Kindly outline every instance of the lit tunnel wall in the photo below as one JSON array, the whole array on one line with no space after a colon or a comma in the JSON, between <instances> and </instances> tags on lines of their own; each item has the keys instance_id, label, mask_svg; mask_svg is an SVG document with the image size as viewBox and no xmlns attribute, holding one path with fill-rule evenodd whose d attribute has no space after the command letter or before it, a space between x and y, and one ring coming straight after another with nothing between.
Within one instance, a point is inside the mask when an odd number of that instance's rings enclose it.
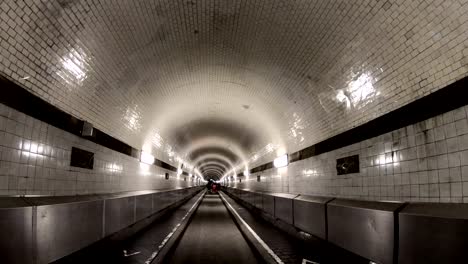
<instances>
[{"instance_id":1,"label":"lit tunnel wall","mask_svg":"<svg viewBox=\"0 0 468 264\"><path fill-rule=\"evenodd\" d=\"M468 72L467 23L467 4L459 1L426 1L417 5L404 0L384 1L268 1L162 1L144 0L137 3L125 1L61 1L35 2L7 0L0 4L1 72L3 76L40 98L79 119L89 122L96 128L136 149L153 155L159 160L193 175L216 179L232 179L231 184L240 184L237 175L271 161L280 155L298 151L355 128L435 92L466 76ZM263 190L364 198L429 199L464 201L462 148L443 148L464 134L461 122L467 118L459 111L426 121L427 127L414 132L412 127L401 136L389 139L384 136L296 162L280 170L272 169L244 177L239 186ZM82 139L73 139L82 147L100 153L96 169L92 172L81 170L69 172L70 168L64 165L52 172L44 163L23 162L12 153L33 152L24 142L33 141L63 152L60 158L47 154L44 159L52 163L67 162L71 145L56 140L69 137L50 128L48 140L33 140L24 131L41 134L42 125L27 124L29 119L4 106L1 131L9 138L15 138L15 144L3 143L7 157L2 157L3 167L15 168L1 171L3 191L8 194L63 194L148 189L186 184L185 175L161 167L141 165L137 157L125 157ZM423 142L438 149L434 157L417 150L422 143L390 150L403 152L397 161L376 164L370 161L387 155L386 144L411 140L424 130L435 130L444 126L456 127L442 137ZM361 172L357 175L337 177L334 165L338 157L360 154ZM15 169L26 164L35 171L29 179ZM429 167L431 157L442 160L437 168ZM402 165L400 173L395 168L387 169L389 163ZM169 182L164 179L165 173L171 173ZM445 158L454 161L445 167ZM32 179L40 179L37 187ZM392 175L391 182L384 175ZM396 186L401 186L397 196Z\"/></svg>"}]
</instances>

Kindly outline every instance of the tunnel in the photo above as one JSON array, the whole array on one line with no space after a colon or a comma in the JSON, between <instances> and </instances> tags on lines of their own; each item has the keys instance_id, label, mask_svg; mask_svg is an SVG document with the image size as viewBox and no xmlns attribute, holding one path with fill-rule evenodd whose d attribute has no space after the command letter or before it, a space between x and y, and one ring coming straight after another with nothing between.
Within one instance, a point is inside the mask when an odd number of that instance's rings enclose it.
<instances>
[{"instance_id":1,"label":"tunnel","mask_svg":"<svg viewBox=\"0 0 468 264\"><path fill-rule=\"evenodd\" d=\"M338 263L397 264L468 263L468 52L468 1L464 0L44 0L4 0L0 2L0 263L133 263L284 263L315 264Z\"/></svg>"}]
</instances>

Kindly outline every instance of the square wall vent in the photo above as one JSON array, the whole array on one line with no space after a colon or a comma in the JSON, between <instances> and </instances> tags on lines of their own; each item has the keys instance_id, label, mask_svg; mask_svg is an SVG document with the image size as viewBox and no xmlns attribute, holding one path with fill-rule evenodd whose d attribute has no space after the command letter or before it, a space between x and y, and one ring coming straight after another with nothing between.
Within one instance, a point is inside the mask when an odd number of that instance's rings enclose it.
<instances>
[{"instance_id":1,"label":"square wall vent","mask_svg":"<svg viewBox=\"0 0 468 264\"><path fill-rule=\"evenodd\" d=\"M94 153L87 151L74 147L72 147L70 166L88 169L93 169L94 163Z\"/></svg>"},{"instance_id":2,"label":"square wall vent","mask_svg":"<svg viewBox=\"0 0 468 264\"><path fill-rule=\"evenodd\" d=\"M354 173L358 173L360 172L359 165L359 155L353 155L355 156L350 156L338 159L337 158L336 170L337 168L337 173L338 175L342 175Z\"/></svg>"}]
</instances>

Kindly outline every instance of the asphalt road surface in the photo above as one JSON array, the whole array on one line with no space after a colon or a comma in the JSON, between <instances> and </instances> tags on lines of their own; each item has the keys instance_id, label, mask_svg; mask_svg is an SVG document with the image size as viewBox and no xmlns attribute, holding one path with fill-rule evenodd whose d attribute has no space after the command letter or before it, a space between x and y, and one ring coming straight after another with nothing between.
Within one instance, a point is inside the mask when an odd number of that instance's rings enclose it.
<instances>
[{"instance_id":1,"label":"asphalt road surface","mask_svg":"<svg viewBox=\"0 0 468 264\"><path fill-rule=\"evenodd\" d=\"M182 237L174 250L165 260L166 263L243 263L261 263L251 249L234 222L218 194L207 194L204 198Z\"/></svg>"}]
</instances>

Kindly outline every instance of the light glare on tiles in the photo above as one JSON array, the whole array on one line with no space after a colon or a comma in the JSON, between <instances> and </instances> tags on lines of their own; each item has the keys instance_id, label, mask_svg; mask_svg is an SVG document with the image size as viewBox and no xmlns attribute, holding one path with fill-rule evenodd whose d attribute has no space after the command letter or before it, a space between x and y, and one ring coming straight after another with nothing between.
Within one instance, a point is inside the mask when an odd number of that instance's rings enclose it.
<instances>
[{"instance_id":1,"label":"light glare on tiles","mask_svg":"<svg viewBox=\"0 0 468 264\"><path fill-rule=\"evenodd\" d=\"M155 158L154 156L150 154L145 152L141 152L141 154L140 161L147 164L154 164Z\"/></svg>"},{"instance_id":2,"label":"light glare on tiles","mask_svg":"<svg viewBox=\"0 0 468 264\"><path fill-rule=\"evenodd\" d=\"M284 167L288 165L288 155L286 154L284 155L283 155L275 159L273 163L275 168L279 168Z\"/></svg>"}]
</instances>

